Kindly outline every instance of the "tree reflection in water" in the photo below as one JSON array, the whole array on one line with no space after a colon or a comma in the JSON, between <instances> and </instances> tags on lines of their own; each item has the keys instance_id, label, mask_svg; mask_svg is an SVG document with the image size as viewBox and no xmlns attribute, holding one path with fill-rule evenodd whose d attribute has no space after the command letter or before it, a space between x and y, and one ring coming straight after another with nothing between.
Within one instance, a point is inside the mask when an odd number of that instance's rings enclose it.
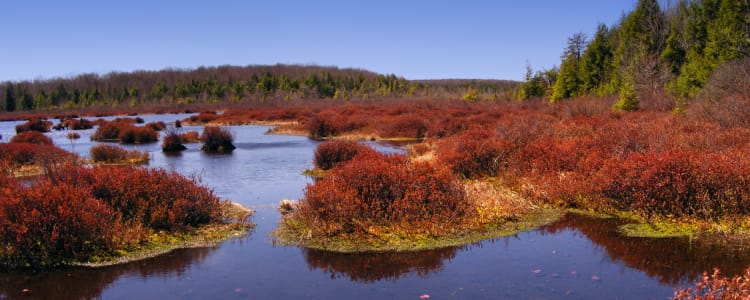
<instances>
[{"instance_id":1,"label":"tree reflection in water","mask_svg":"<svg viewBox=\"0 0 750 300\"><path fill-rule=\"evenodd\" d=\"M383 280L396 280L411 273L425 278L432 273L439 272L443 269L444 262L452 260L458 252L466 250L468 246L450 247L440 249L412 252L339 253L313 249L301 248L310 270L319 269L330 275L331 279L335 279L345 277L354 282L367 283Z\"/></svg>"},{"instance_id":2,"label":"tree reflection in water","mask_svg":"<svg viewBox=\"0 0 750 300\"><path fill-rule=\"evenodd\" d=\"M618 227L628 221L620 219L605 219L575 214L568 214L557 222L543 227L538 230L541 234L556 234L564 230L574 230L582 233L595 245L602 248L613 262L620 262L627 266L641 271L649 276L658 280L663 284L678 285L687 281L691 283L699 279L704 271L710 271L717 267L721 269L723 274L729 276L741 274L744 269L750 264L750 253L747 246L737 245L729 243L706 242L691 240L687 237L675 238L640 238L623 236L618 231Z\"/></svg>"},{"instance_id":3,"label":"tree reflection in water","mask_svg":"<svg viewBox=\"0 0 750 300\"><path fill-rule=\"evenodd\" d=\"M205 260L218 247L210 247L206 248L179 249L155 258L114 266L98 268L69 268L38 273L24 272L0 272L0 299L89 299L98 298L106 288L123 276L140 276L141 278L183 276L188 268Z\"/></svg>"}]
</instances>

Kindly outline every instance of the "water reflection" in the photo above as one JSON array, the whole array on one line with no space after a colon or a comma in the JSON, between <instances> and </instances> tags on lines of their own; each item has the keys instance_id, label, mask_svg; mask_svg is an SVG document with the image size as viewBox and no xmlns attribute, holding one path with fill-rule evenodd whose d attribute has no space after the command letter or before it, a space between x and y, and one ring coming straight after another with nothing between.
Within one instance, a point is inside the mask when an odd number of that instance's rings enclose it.
<instances>
[{"instance_id":1,"label":"water reflection","mask_svg":"<svg viewBox=\"0 0 750 300\"><path fill-rule=\"evenodd\" d=\"M559 221L539 229L540 233L553 235L565 230L572 229L581 233L594 244L604 250L609 258L614 262L620 262L631 268L637 269L658 280L663 284L674 285L696 281L704 271L709 271L716 267L720 268L725 275L739 275L750 263L750 253L745 246L722 243L714 243L700 242L686 238L640 238L623 236L618 231L618 227L627 221L620 219L604 219L574 214L568 214Z\"/></svg>"},{"instance_id":2,"label":"water reflection","mask_svg":"<svg viewBox=\"0 0 750 300\"><path fill-rule=\"evenodd\" d=\"M305 248L301 249L310 270L319 269L330 275L330 279L347 278L354 282L365 283L370 283L382 280L395 280L412 273L425 278L431 274L442 271L445 263L452 260L458 252L466 250L466 246L461 247L450 247L432 250L412 252L341 253Z\"/></svg>"},{"instance_id":3,"label":"water reflection","mask_svg":"<svg viewBox=\"0 0 750 300\"><path fill-rule=\"evenodd\" d=\"M0 273L0 299L91 299L100 297L103 291L116 281L124 277L154 278L183 277L192 266L201 263L219 247L210 247L208 248L179 249L153 259L149 259L121 265L101 268L70 268L38 273L18 272Z\"/></svg>"}]
</instances>

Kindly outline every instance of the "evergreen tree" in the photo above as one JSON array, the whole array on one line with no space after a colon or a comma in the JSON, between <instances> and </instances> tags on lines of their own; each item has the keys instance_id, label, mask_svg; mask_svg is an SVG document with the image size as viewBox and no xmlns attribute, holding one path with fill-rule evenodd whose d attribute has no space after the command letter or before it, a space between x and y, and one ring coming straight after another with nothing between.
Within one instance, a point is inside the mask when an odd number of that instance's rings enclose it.
<instances>
[{"instance_id":1,"label":"evergreen tree","mask_svg":"<svg viewBox=\"0 0 750 300\"><path fill-rule=\"evenodd\" d=\"M563 59L558 76L551 98L553 103L560 99L573 97L579 95L582 87L581 73L579 74L581 58L587 42L585 34L581 33L577 33L568 39L568 45L563 55Z\"/></svg>"},{"instance_id":2,"label":"evergreen tree","mask_svg":"<svg viewBox=\"0 0 750 300\"><path fill-rule=\"evenodd\" d=\"M612 50L609 39L610 32L606 25L599 23L596 34L588 46L581 59L580 70L581 83L585 92L590 93L597 91L604 83L608 81L610 76L613 57Z\"/></svg>"},{"instance_id":3,"label":"evergreen tree","mask_svg":"<svg viewBox=\"0 0 750 300\"><path fill-rule=\"evenodd\" d=\"M11 82L7 82L5 88L5 111L8 112L14 112L16 109L16 97L15 93L13 89L13 85Z\"/></svg>"}]
</instances>

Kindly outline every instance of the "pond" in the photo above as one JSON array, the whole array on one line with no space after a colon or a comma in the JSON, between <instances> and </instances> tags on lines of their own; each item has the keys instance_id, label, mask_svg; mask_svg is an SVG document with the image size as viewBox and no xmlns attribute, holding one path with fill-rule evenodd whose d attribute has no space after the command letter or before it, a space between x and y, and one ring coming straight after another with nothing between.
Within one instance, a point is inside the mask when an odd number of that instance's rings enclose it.
<instances>
[{"instance_id":1,"label":"pond","mask_svg":"<svg viewBox=\"0 0 750 300\"><path fill-rule=\"evenodd\" d=\"M718 267L728 274L737 274L750 263L750 250L722 245L702 245L686 239L651 239L622 237L617 232L619 220L570 215L553 224L514 236L457 247L422 252L343 254L293 247L275 246L269 234L277 225L281 214L275 209L280 199L299 199L310 180L299 174L312 166L312 158L317 142L304 137L265 135L269 127L257 126L231 126L237 149L229 155L207 155L198 150L199 144L188 144L188 150L176 155L163 155L159 143L126 147L148 151L151 155L149 166L172 169L185 174L196 174L222 198L233 200L256 210L253 220L258 226L246 236L210 248L182 249L154 258L122 265L95 269L73 268L36 273L20 272L0 273L0 299L266 299L419 299L427 294L433 299L668 299L676 286L693 283L703 271ZM48 133L60 147L88 156L88 148L98 143L88 140L93 130L80 131L82 138L71 143L62 132ZM142 117L148 121L172 122L187 115L147 115ZM13 126L18 122L0 122L0 133L7 142L14 133ZM382 151L401 151L393 145L370 143ZM200 131L200 127L184 126L181 131L193 130Z\"/></svg>"}]
</instances>

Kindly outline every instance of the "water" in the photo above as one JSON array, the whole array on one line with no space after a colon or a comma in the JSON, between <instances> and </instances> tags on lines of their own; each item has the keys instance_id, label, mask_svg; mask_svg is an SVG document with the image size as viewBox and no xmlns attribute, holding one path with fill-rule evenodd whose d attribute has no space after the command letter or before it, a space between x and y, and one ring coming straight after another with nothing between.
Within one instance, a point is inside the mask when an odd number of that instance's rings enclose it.
<instances>
[{"instance_id":1,"label":"water","mask_svg":"<svg viewBox=\"0 0 750 300\"><path fill-rule=\"evenodd\" d=\"M96 269L74 268L36 273L18 272L0 273L0 298L17 299L328 299L417 299L426 294L435 299L665 299L671 296L675 287L695 281L702 271L718 267L730 274L737 274L750 263L750 252L738 247L702 245L685 239L649 239L620 237L617 233L618 220L604 220L578 216L568 216L551 225L515 236L458 247L411 253L386 253L340 254L294 247L275 246L269 235L281 217L275 207L281 199L299 199L310 180L299 173L310 167L316 142L303 137L264 135L268 127L258 126L230 127L236 136L236 151L227 155L210 155L199 152L199 144L187 144L188 150L176 155L163 155L159 143L125 147L150 152L152 159L148 165L197 175L222 198L233 200L256 210L253 220L258 226L246 236L208 248L178 250L155 258L123 265ZM72 143L66 139L64 132L50 133L57 145L86 156L89 148L98 143L88 140L93 130L80 131L82 138ZM0 122L0 133L6 142L13 134L14 122ZM147 121L172 122L186 115L142 116ZM401 151L391 144L373 144L383 151ZM182 131L192 130L201 131L200 127L185 126Z\"/></svg>"}]
</instances>

